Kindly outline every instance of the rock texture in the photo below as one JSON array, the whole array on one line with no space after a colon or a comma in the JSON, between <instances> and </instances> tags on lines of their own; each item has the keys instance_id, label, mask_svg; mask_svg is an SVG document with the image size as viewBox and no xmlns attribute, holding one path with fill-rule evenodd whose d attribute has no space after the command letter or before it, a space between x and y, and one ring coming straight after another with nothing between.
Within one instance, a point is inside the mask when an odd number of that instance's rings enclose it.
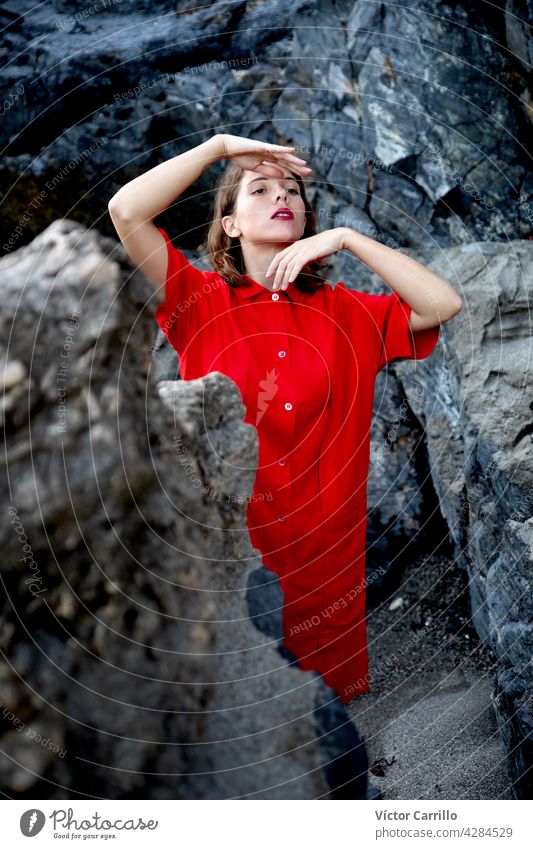
<instances>
[{"instance_id":1,"label":"rock texture","mask_svg":"<svg viewBox=\"0 0 533 849\"><path fill-rule=\"evenodd\" d=\"M350 715L366 741L370 766L369 771L384 799L431 799L435 800L466 799L512 799L512 781L509 776L505 747L498 730L497 717L491 701L491 692L498 662L490 648L483 644L472 625L468 588L465 572L458 568L448 548L442 544L438 552L430 549L418 558L413 557L396 577L396 585L392 594L369 608L367 615L371 685L368 692L348 704Z\"/></svg>"},{"instance_id":2,"label":"rock texture","mask_svg":"<svg viewBox=\"0 0 533 849\"><path fill-rule=\"evenodd\" d=\"M5 661L0 670L2 755L0 781L8 796L40 798L366 798L366 749L338 700L317 675L302 672L283 652L275 615L280 603L272 580L261 580L262 565L250 543L245 523L245 504L251 493L257 453L257 431L245 423L239 390L226 376L215 373L199 381L154 383L149 351L155 328L146 307L154 287L129 265L123 247L66 219L48 227L30 246L0 260L3 297L2 318L5 446L0 538L3 554L0 645ZM272 621L266 634L262 618L269 610Z\"/></svg>"},{"instance_id":3,"label":"rock texture","mask_svg":"<svg viewBox=\"0 0 533 849\"><path fill-rule=\"evenodd\" d=\"M253 476L249 462L257 463L256 439L240 437L237 425L255 434L255 429L241 423L245 412L238 388L228 378L215 372L205 378L188 382L164 381L159 384L160 393L177 418L195 421L196 432L192 435L203 482L224 519L219 528L205 527L208 540L218 540L224 561L211 568L202 595L209 598L216 613L216 640L213 650L216 660L215 684L203 721L202 739L188 746L187 759L193 768L180 785L180 798L252 798L257 799L366 798L368 763L365 748L342 705L318 675L301 673L294 658L283 648L281 615L283 595L275 574L265 568L251 546L244 525L244 505L252 490ZM186 451L179 460L188 464L193 455ZM201 421L207 415L204 434ZM241 522L234 522L236 511Z\"/></svg>"},{"instance_id":4,"label":"rock texture","mask_svg":"<svg viewBox=\"0 0 533 849\"><path fill-rule=\"evenodd\" d=\"M370 233L375 229L404 246L451 245L475 240L523 238L531 233L531 216L525 205L533 187L529 160L522 142L531 126L531 89L527 61L531 51L526 16L530 3L507 2L500 7L465 3L449 4L418 0L409 7L349 0L299 0L287 5L276 0L211 3L198 7L182 0L154 4L124 0L87 6L82 0L62 0L37 6L29 0L7 0L0 7L5 33L5 51L12 58L0 74L4 133L8 142L0 175L6 189L1 245L22 238L16 229L21 220L25 241L61 214L72 218L72 204L76 204L76 218L113 234L104 201L131 177L202 140L218 129L300 146L315 168L316 183L311 194L324 227L346 223ZM214 170L205 172L187 197L188 211L182 242L187 247L199 245L210 206ZM163 221L177 225L174 210Z\"/></svg>"},{"instance_id":5,"label":"rock texture","mask_svg":"<svg viewBox=\"0 0 533 849\"><path fill-rule=\"evenodd\" d=\"M528 301L517 271L531 240L533 179L525 141L531 131L531 0L507 0L499 5L416 1L409 6L348 0L298 0L292 4L243 0L194 6L182 0L158 2L123 0L89 6L81 0L61 0L37 6L29 0L0 2L7 62L0 72L0 101L6 142L0 173L3 194L2 253L13 254L62 215L114 236L106 201L128 180L212 135L224 131L291 145L315 167L308 191L320 229L346 225L435 264L442 275L465 289L469 307L444 329L442 344L427 362L392 365L377 383L369 500L369 599L384 599L407 561L448 534L456 549L457 568L468 572L476 629L501 660L494 700L509 754L514 793L528 794L526 771L531 761L530 655L531 533L529 504L531 412L521 377L531 377L527 353ZM170 484L172 506L159 494L153 498L153 439L174 463L176 451L163 420L175 408L151 404L153 427L137 396L121 442L136 469L130 489L101 416L110 416L121 397L117 379L125 372L132 387L145 372L144 345L152 343L147 323L134 324L141 306L154 307L154 294L146 291L128 308L119 296L120 271L97 270L93 286L105 302L104 334L89 320L75 330L80 362L68 369L69 388L81 399L68 410L69 433L79 432L78 444L68 443L67 458L89 464L94 482L85 492L69 491L61 453L49 452L49 439L59 439L59 411L36 442L34 428L15 449L20 476L7 479L40 550L48 545L34 512L63 529L71 503L90 525L90 536L109 557L110 528L119 518L130 533L135 560L144 558L144 525L136 508L123 510L124 492L152 516L152 524L174 539L173 504L191 503L203 521L204 509L181 469ZM49 338L36 341L31 368L24 355L39 325L42 306L30 289L15 353L8 363L5 409L9 434L18 433L57 400L57 356ZM199 259L219 165L211 169L158 221L195 261ZM94 250L85 234L64 272L60 253L50 274L51 296L59 317L57 348L72 331L72 311L80 301L72 279L91 274ZM342 253L330 277L358 288L385 291L365 265ZM158 335L150 371L152 382L176 379L178 363ZM57 563L79 562L78 546L86 534L71 520ZM135 327L137 346L119 362L95 341L119 338L121 350L133 341L121 329ZM91 612L100 599L88 567L80 576ZM188 530L188 552L204 552L205 536L193 525ZM94 362L105 396L84 388ZM98 480L104 474L111 513L102 512ZM29 446L41 452L35 469L24 464ZM149 632L146 611L127 627ZM59 648L65 641L60 619L51 631ZM186 658L193 678L206 657ZM44 611L43 596L33 598L38 623ZM90 443L85 421L89 415L97 421ZM55 279L70 281L58 301ZM125 284L132 293L141 285L135 275ZM39 389L35 403L27 390L31 380ZM113 610L120 616L127 606L119 597ZM48 233L45 240L51 261L55 256ZM130 309L125 326L116 312ZM45 497L36 500L35 476ZM118 541L113 562L122 563ZM153 593L148 579L141 592Z\"/></svg>"},{"instance_id":6,"label":"rock texture","mask_svg":"<svg viewBox=\"0 0 533 849\"><path fill-rule=\"evenodd\" d=\"M459 280L466 308L442 330L441 342L429 361L420 363L415 372L406 361L394 366L413 411L424 425L432 479L449 532L458 565L468 572L472 620L480 637L492 648L500 664L492 695L509 758L514 792L523 798L531 798L531 779L533 714L531 710L533 639L531 620L533 563L533 342L531 334L531 304L533 296L533 243L514 241L505 246L483 243L424 254L423 261L438 274Z\"/></svg>"}]
</instances>

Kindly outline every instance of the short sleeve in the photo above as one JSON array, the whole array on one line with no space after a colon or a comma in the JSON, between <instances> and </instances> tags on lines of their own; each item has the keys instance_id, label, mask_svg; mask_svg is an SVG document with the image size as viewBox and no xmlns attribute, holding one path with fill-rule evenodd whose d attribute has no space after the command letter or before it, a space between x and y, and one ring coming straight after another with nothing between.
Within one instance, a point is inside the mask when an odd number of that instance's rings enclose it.
<instances>
[{"instance_id":1,"label":"short sleeve","mask_svg":"<svg viewBox=\"0 0 533 849\"><path fill-rule=\"evenodd\" d=\"M169 341L178 352L184 349L197 309L197 304L201 302L209 272L202 271L191 264L185 255L171 243L169 236L163 228L158 227L166 242L168 255L168 263L165 287L165 299L155 308L154 315L159 326Z\"/></svg>"},{"instance_id":2,"label":"short sleeve","mask_svg":"<svg viewBox=\"0 0 533 849\"><path fill-rule=\"evenodd\" d=\"M378 295L346 289L345 284L336 284L344 289L343 298L347 292L359 307L353 315L353 333L358 333L362 324L371 324L372 335L376 342L377 373L391 361L397 359L424 359L433 352L439 337L440 325L422 330L413 331L409 324L411 309L410 305L396 293Z\"/></svg>"}]
</instances>

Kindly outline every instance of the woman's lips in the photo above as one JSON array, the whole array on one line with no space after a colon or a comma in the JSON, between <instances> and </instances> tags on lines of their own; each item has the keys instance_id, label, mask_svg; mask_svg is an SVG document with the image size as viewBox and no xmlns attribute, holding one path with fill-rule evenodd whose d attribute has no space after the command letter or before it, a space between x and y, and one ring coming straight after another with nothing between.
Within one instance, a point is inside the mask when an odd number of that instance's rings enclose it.
<instances>
[{"instance_id":1,"label":"woman's lips","mask_svg":"<svg viewBox=\"0 0 533 849\"><path fill-rule=\"evenodd\" d=\"M290 210L284 209L280 209L275 212L271 217L272 219L279 218L283 220L290 220L294 218L293 214Z\"/></svg>"}]
</instances>

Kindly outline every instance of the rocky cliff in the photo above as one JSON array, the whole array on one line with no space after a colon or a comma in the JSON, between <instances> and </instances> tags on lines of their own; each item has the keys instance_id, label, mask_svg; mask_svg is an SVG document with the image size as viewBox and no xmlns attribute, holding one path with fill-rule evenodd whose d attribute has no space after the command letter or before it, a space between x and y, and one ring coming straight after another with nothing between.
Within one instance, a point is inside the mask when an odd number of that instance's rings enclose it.
<instances>
[{"instance_id":1,"label":"rocky cliff","mask_svg":"<svg viewBox=\"0 0 533 849\"><path fill-rule=\"evenodd\" d=\"M146 374L153 385L176 377L176 360L143 312L155 306L145 285L93 230L115 236L107 211L108 198L130 178L222 130L295 146L315 167L309 190L320 228L348 225L425 261L460 289L466 309L443 330L440 344L428 362L393 364L377 383L369 500L370 574L386 576L369 584L370 603L381 604L400 581L402 563L446 537L451 567L469 584L471 621L499 664L492 697L508 754L512 793L530 797L531 731L531 435L530 264L533 178L524 140L531 131L531 1L511 0L491 5L418 1L408 7L351 0L300 0L288 5L275 0L199 4L121 0L89 5L79 0L61 0L36 6L27 0L0 2L6 62L0 74L4 155L1 166L3 274L14 286L5 320L16 320L16 333L5 326L8 394L4 402L9 449L6 497L18 514L7 513L3 536L9 563L22 555L13 524L19 520L33 552L59 551L45 566L53 599L51 619L45 604L43 571L6 569L6 605L25 614L5 622L2 645L10 659L5 704L19 706L22 723L44 704L68 705L80 733L92 738L91 723L113 741L119 714L94 706L86 715L92 672L110 688L115 655L142 675L156 662L158 677L188 691L156 696L153 682L139 684L145 708L161 697L164 713L143 710L156 738L173 703L205 702L212 677L202 647L221 637L210 617L209 593L200 592L193 606L205 629L174 627L191 600L187 594L162 593L162 585L203 586L189 559L161 557L184 536L186 554L224 560L220 539L207 539L194 522L177 529L175 509L208 521L213 505L204 506L176 458L175 432L196 453L202 436L180 410L197 406L196 389L164 384L145 401ZM159 222L194 260L207 267L201 253L218 166L208 171ZM329 279L374 291L386 290L363 264L344 254L337 256ZM40 634L61 673L45 686L43 668L27 631ZM230 388L224 385L241 443L222 443L230 453L253 450ZM127 636L109 647L109 672L101 661L109 626ZM122 741L134 771L148 756L136 744ZM181 740L183 716L177 715L164 725L168 739ZM135 778L118 788L104 768L109 795L136 792ZM64 621L78 625L82 651L65 639ZM63 747L61 710L50 709L58 730L47 735ZM146 534L145 515L165 542L160 552ZM90 310L80 314L79 280L87 281ZM58 393L65 385L76 401L62 411ZM153 647L141 662L131 634ZM211 469L224 493L237 484ZM96 577L102 556L111 570L110 580ZM217 505L227 521L237 521L236 508ZM184 652L179 665L163 652L169 646ZM69 581L72 577L84 611L73 605ZM65 344L77 345L75 358L58 357ZM123 721L137 726L138 716L125 705ZM144 354L155 342L156 356L149 365ZM120 540L128 540L128 568ZM114 413L115 426L101 425ZM88 777L96 767L82 763Z\"/></svg>"}]
</instances>

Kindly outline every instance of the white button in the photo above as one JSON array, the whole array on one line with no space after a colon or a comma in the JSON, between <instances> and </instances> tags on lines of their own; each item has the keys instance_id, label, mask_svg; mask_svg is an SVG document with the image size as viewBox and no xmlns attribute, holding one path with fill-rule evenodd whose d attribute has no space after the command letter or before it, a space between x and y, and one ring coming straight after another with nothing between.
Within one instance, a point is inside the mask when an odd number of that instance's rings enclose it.
<instances>
[{"instance_id":1,"label":"white button","mask_svg":"<svg viewBox=\"0 0 533 849\"><path fill-rule=\"evenodd\" d=\"M283 514L279 514L278 517L278 521L283 522L285 519L285 515Z\"/></svg>"},{"instance_id":2,"label":"white button","mask_svg":"<svg viewBox=\"0 0 533 849\"><path fill-rule=\"evenodd\" d=\"M291 410L293 405L289 402L286 402L285 405L284 404L286 410Z\"/></svg>"},{"instance_id":3,"label":"white button","mask_svg":"<svg viewBox=\"0 0 533 849\"><path fill-rule=\"evenodd\" d=\"M279 293L276 292L272 294L272 300L278 300L279 298Z\"/></svg>"},{"instance_id":4,"label":"white button","mask_svg":"<svg viewBox=\"0 0 533 849\"><path fill-rule=\"evenodd\" d=\"M280 466L285 466L286 464L286 459L284 458L282 458L278 461Z\"/></svg>"},{"instance_id":5,"label":"white button","mask_svg":"<svg viewBox=\"0 0 533 849\"><path fill-rule=\"evenodd\" d=\"M282 358L286 356L286 352L284 350L280 350L278 353L278 357Z\"/></svg>"}]
</instances>

